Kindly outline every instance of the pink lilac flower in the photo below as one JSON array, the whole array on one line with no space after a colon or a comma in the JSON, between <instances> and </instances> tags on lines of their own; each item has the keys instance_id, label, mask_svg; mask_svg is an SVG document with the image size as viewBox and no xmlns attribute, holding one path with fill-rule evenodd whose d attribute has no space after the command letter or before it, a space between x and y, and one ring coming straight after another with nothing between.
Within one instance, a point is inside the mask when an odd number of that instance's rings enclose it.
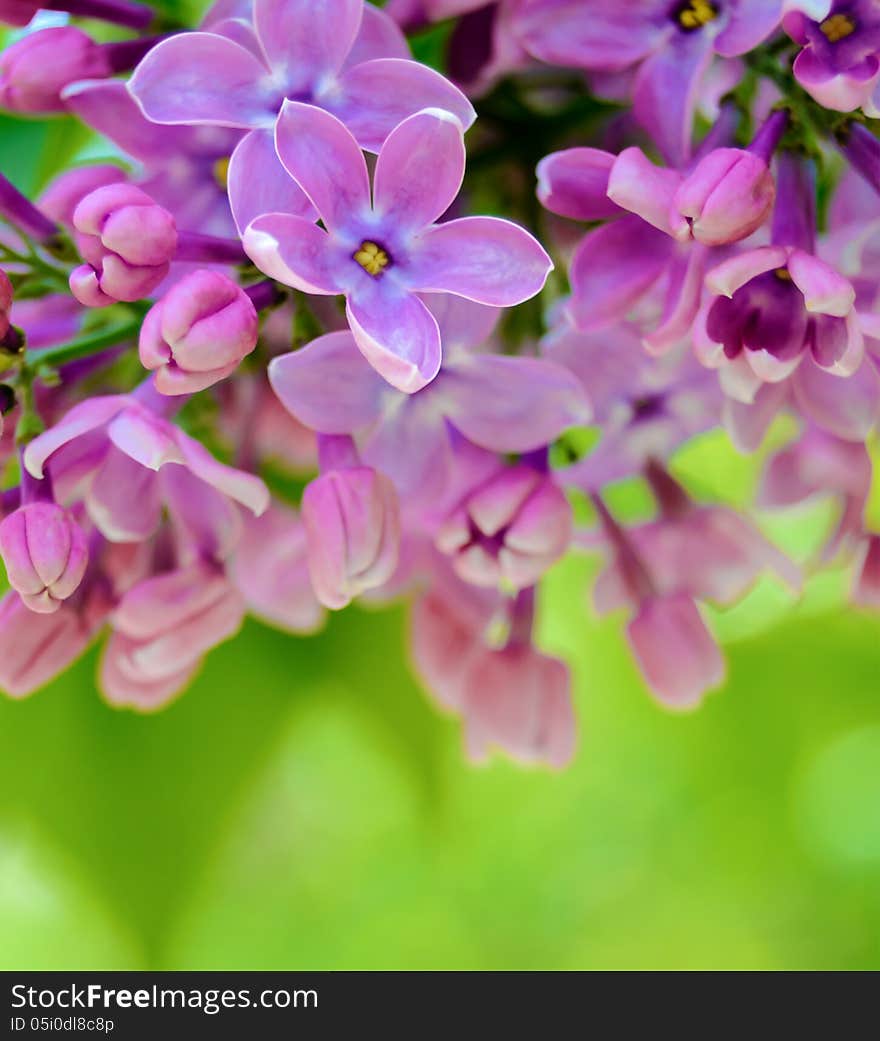
<instances>
[{"instance_id":1,"label":"pink lilac flower","mask_svg":"<svg viewBox=\"0 0 880 1041\"><path fill-rule=\"evenodd\" d=\"M834 0L817 20L799 9L786 12L782 25L789 36L802 47L794 62L793 70L798 83L820 104L829 109L846 112L865 106L870 115L877 115L873 96L880 74L880 12L873 0Z\"/></svg>"},{"instance_id":2,"label":"pink lilac flower","mask_svg":"<svg viewBox=\"0 0 880 1041\"><path fill-rule=\"evenodd\" d=\"M408 59L406 44L396 31L375 31L374 23L388 18L360 0L254 0L252 25L239 19L212 24L212 31L179 34L157 45L136 69L128 87L148 118L158 123L205 124L249 129L272 126L285 99L306 102L330 111L343 121L363 147L377 151L391 129L405 117L425 107L439 107L453 113L467 127L476 116L468 100L438 72Z\"/></svg>"},{"instance_id":3,"label":"pink lilac flower","mask_svg":"<svg viewBox=\"0 0 880 1041\"><path fill-rule=\"evenodd\" d=\"M302 500L302 516L308 548L308 565L313 588L323 606L336 610L343 608L362 592L384 585L392 576L398 564L400 543L400 506L395 487L386 475L361 464L353 443L348 436L324 435L319 438L320 475L306 487Z\"/></svg>"},{"instance_id":4,"label":"pink lilac flower","mask_svg":"<svg viewBox=\"0 0 880 1041\"><path fill-rule=\"evenodd\" d=\"M450 297L450 306L443 307L443 298L431 298L448 350L437 378L418 392L406 396L384 382L359 353L351 332L328 333L295 352L273 359L269 371L273 388L285 407L305 425L324 434L353 434L363 461L389 475L407 497L440 497L452 481L457 440L462 436L490 452L519 453L536 450L553 441L566 428L589 420L590 410L582 385L565 367L542 359L484 354L472 350L486 338L494 322L494 312Z\"/></svg>"},{"instance_id":5,"label":"pink lilac flower","mask_svg":"<svg viewBox=\"0 0 880 1041\"><path fill-rule=\"evenodd\" d=\"M638 121L650 133L668 161L678 165L687 159L690 151L692 122L701 80L714 54L729 58L747 52L767 38L778 25L782 12L781 0L639 0L625 5L586 5L580 0L527 0L522 5L516 24L522 44L544 62L610 73L638 65L633 88L633 111Z\"/></svg>"},{"instance_id":6,"label":"pink lilac flower","mask_svg":"<svg viewBox=\"0 0 880 1041\"><path fill-rule=\"evenodd\" d=\"M217 271L198 269L177 282L145 316L140 332L139 357L145 368L156 371L154 382L159 393L174 395L198 392L228 376L256 346L258 331L258 315L249 295L227 276Z\"/></svg>"},{"instance_id":7,"label":"pink lilac flower","mask_svg":"<svg viewBox=\"0 0 880 1041\"><path fill-rule=\"evenodd\" d=\"M206 555L222 558L230 554L240 534L240 518L234 502L241 503L257 515L267 508L270 494L258 477L233 469L215 460L200 443L163 417L169 400L156 393L148 382L132 395L99 396L75 405L62 420L28 444L23 457L26 468L35 478L50 473L59 502L82 500L92 521L108 540L120 542L145 540L158 528L165 506L180 527Z\"/></svg>"},{"instance_id":8,"label":"pink lilac flower","mask_svg":"<svg viewBox=\"0 0 880 1041\"><path fill-rule=\"evenodd\" d=\"M404 119L389 135L376 161L372 198L366 164L356 140L336 118L318 108L285 101L276 129L276 147L283 164L311 201L324 223L324 230L298 216L270 213L250 223L244 234L245 251L261 270L285 284L319 295L345 294L348 320L358 346L376 370L397 388L412 394L435 378L441 363L441 338L435 319L419 297L418 292L447 292L496 307L513 306L539 293L553 265L541 245L521 227L497 217L467 217L436 224L458 194L466 161L461 125L453 115L434 108Z\"/></svg>"}]
</instances>

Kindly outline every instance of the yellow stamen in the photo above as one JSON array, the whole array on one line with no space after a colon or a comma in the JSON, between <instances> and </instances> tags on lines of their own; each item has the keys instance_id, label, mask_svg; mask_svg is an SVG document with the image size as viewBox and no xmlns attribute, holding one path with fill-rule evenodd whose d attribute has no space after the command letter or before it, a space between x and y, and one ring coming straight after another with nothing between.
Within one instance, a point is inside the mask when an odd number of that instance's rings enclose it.
<instances>
[{"instance_id":1,"label":"yellow stamen","mask_svg":"<svg viewBox=\"0 0 880 1041\"><path fill-rule=\"evenodd\" d=\"M228 171L230 163L230 157L221 157L214 162L213 171L213 175L216 182L222 189L226 190L228 186Z\"/></svg>"},{"instance_id":2,"label":"yellow stamen","mask_svg":"<svg viewBox=\"0 0 880 1041\"><path fill-rule=\"evenodd\" d=\"M792 280L791 276L787 268L781 267L774 270L774 274L780 281L791 282Z\"/></svg>"},{"instance_id":3,"label":"yellow stamen","mask_svg":"<svg viewBox=\"0 0 880 1041\"><path fill-rule=\"evenodd\" d=\"M686 30L693 30L701 28L717 18L718 10L710 0L688 0L676 11L676 17L681 27Z\"/></svg>"},{"instance_id":4,"label":"yellow stamen","mask_svg":"<svg viewBox=\"0 0 880 1041\"><path fill-rule=\"evenodd\" d=\"M825 35L829 42L835 43L851 35L857 28L855 20L849 15L842 13L837 13L825 19L820 25L821 32Z\"/></svg>"},{"instance_id":5,"label":"yellow stamen","mask_svg":"<svg viewBox=\"0 0 880 1041\"><path fill-rule=\"evenodd\" d=\"M364 241L359 248L353 255L353 259L372 276L379 276L390 262L390 258L386 251L373 241Z\"/></svg>"}]
</instances>

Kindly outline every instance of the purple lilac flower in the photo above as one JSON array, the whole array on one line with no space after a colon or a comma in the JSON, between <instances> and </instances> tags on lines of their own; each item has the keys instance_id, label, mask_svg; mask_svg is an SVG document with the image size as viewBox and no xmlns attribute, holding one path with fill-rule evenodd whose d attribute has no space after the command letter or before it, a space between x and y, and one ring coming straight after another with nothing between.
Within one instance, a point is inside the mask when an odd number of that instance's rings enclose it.
<instances>
[{"instance_id":1,"label":"purple lilac flower","mask_svg":"<svg viewBox=\"0 0 880 1041\"><path fill-rule=\"evenodd\" d=\"M432 108L405 119L388 137L377 158L372 197L365 159L353 136L334 116L315 107L286 101L276 126L276 148L284 165L314 205L323 222L324 229L299 216L274 213L255 219L244 232L244 248L260 269L277 280L307 292L326 295L345 294L348 320L358 346L377 371L394 386L412 394L434 379L441 364L441 340L437 322L417 294L447 292L496 307L513 306L539 293L553 265L542 246L518 225L496 217L467 217L436 224L459 192L465 160L462 126L452 114Z\"/></svg>"},{"instance_id":2,"label":"purple lilac flower","mask_svg":"<svg viewBox=\"0 0 880 1041\"><path fill-rule=\"evenodd\" d=\"M128 87L148 118L159 123L226 126L247 129L272 127L285 99L306 102L332 112L346 124L362 146L377 152L388 133L405 117L425 107L439 107L454 113L465 127L472 123L476 115L466 98L438 72L408 59L406 44L398 34L374 31L373 22L388 18L360 0L254 0L251 25L237 18L212 24L212 31L179 34L155 46L135 71Z\"/></svg>"}]
</instances>

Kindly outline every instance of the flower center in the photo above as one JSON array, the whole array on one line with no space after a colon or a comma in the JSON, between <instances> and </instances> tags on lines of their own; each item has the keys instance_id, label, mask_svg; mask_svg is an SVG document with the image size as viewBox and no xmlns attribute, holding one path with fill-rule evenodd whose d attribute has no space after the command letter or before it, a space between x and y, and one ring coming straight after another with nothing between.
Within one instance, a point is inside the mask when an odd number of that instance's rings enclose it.
<instances>
[{"instance_id":1,"label":"flower center","mask_svg":"<svg viewBox=\"0 0 880 1041\"><path fill-rule=\"evenodd\" d=\"M391 258L385 249L373 241L365 240L353 255L353 259L371 276L378 277L391 262Z\"/></svg>"},{"instance_id":2,"label":"flower center","mask_svg":"<svg viewBox=\"0 0 880 1041\"><path fill-rule=\"evenodd\" d=\"M217 159L213 165L212 171L214 179L218 186L225 191L228 186L228 173L230 162L230 157L222 157Z\"/></svg>"},{"instance_id":3,"label":"flower center","mask_svg":"<svg viewBox=\"0 0 880 1041\"><path fill-rule=\"evenodd\" d=\"M673 19L683 31L688 32L700 29L717 18L719 13L718 7L709 0L686 0L674 10Z\"/></svg>"},{"instance_id":4,"label":"flower center","mask_svg":"<svg viewBox=\"0 0 880 1041\"><path fill-rule=\"evenodd\" d=\"M835 43L851 35L857 28L855 20L849 15L842 13L837 13L825 19L819 26L820 30L831 43Z\"/></svg>"},{"instance_id":5,"label":"flower center","mask_svg":"<svg viewBox=\"0 0 880 1041\"><path fill-rule=\"evenodd\" d=\"M787 268L781 267L774 270L773 273L778 280L785 282L791 282L792 280L791 276Z\"/></svg>"}]
</instances>

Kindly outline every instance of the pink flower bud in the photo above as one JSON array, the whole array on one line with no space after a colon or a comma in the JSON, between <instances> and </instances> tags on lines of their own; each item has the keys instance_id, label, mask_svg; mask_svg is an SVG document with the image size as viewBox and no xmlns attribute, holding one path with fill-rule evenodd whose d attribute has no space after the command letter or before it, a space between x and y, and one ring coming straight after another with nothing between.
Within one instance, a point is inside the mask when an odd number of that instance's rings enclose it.
<instances>
[{"instance_id":1,"label":"pink flower bud","mask_svg":"<svg viewBox=\"0 0 880 1041\"><path fill-rule=\"evenodd\" d=\"M166 276L177 246L177 232L173 216L140 189L127 183L104 185L85 196L77 205L73 215L77 244L86 263L73 271L70 277L70 286L75 297L86 306L106 306L117 301L136 301L150 294Z\"/></svg>"},{"instance_id":2,"label":"pink flower bud","mask_svg":"<svg viewBox=\"0 0 880 1041\"><path fill-rule=\"evenodd\" d=\"M89 194L99 188L107 185L126 181L126 173L119 167L110 163L74 168L63 172L53 179L40 196L38 202L39 209L45 216L58 223L70 226L73 222L73 215L79 202Z\"/></svg>"},{"instance_id":3,"label":"pink flower bud","mask_svg":"<svg viewBox=\"0 0 880 1041\"><path fill-rule=\"evenodd\" d=\"M470 757L478 761L485 759L492 744L501 747L513 758L524 763L543 762L558 770L572 759L576 744L576 726L571 698L569 669L559 660L542 654L528 644L512 644L502 650L485 649L474 658L466 672L463 708L467 749Z\"/></svg>"},{"instance_id":4,"label":"pink flower bud","mask_svg":"<svg viewBox=\"0 0 880 1041\"><path fill-rule=\"evenodd\" d=\"M114 632L107 646L101 668L101 687L110 702L117 705L126 705L145 711L160 707L183 688L199 667L203 656L211 649L237 632L244 617L244 604L241 596L221 571L211 565L201 562L186 568L161 574L139 582L125 594L111 617Z\"/></svg>"},{"instance_id":5,"label":"pink flower bud","mask_svg":"<svg viewBox=\"0 0 880 1041\"><path fill-rule=\"evenodd\" d=\"M43 29L27 35L6 49L0 56L0 104L7 109L24 113L47 113L64 110L65 106L60 96L62 89L76 80L107 78L113 71L106 51L81 30L72 26L61 26Z\"/></svg>"},{"instance_id":6,"label":"pink flower bud","mask_svg":"<svg viewBox=\"0 0 880 1041\"><path fill-rule=\"evenodd\" d=\"M317 598L328 608L341 609L362 592L380 586L390 579L396 568L399 556L400 530L399 505L395 489L388 478L369 467L352 467L328 472L310 483L302 498L302 517L306 530L309 552L309 570Z\"/></svg>"},{"instance_id":7,"label":"pink flower bud","mask_svg":"<svg viewBox=\"0 0 880 1041\"><path fill-rule=\"evenodd\" d=\"M4 271L0 270L0 338L4 337L10 326L10 313L13 301L13 288L8 276Z\"/></svg>"},{"instance_id":8,"label":"pink flower bud","mask_svg":"<svg viewBox=\"0 0 880 1041\"><path fill-rule=\"evenodd\" d=\"M564 495L550 478L527 466L507 467L469 497L444 523L436 538L438 548L453 556L453 566L461 578L473 584L490 587L504 585L514 589L521 589L533 584L567 549L572 533L571 509Z\"/></svg>"},{"instance_id":9,"label":"pink flower bud","mask_svg":"<svg viewBox=\"0 0 880 1041\"><path fill-rule=\"evenodd\" d=\"M775 197L775 184L767 163L762 157L751 152L734 148L717 148L704 157L679 187L674 197L673 210L690 220L692 237L707 245L719 245L738 241L748 236L764 223L772 208Z\"/></svg>"},{"instance_id":10,"label":"pink flower bud","mask_svg":"<svg viewBox=\"0 0 880 1041\"><path fill-rule=\"evenodd\" d=\"M254 306L247 294L227 276L216 271L197 270L174 285L145 317L140 334L139 351L141 362L147 369L156 370L155 384L160 393L172 395L199 391L227 377L256 345L258 332L258 317Z\"/></svg>"},{"instance_id":11,"label":"pink flower bud","mask_svg":"<svg viewBox=\"0 0 880 1041\"><path fill-rule=\"evenodd\" d=\"M24 604L36 613L51 613L59 609L61 603L75 592L83 578L88 560L88 549L85 535L68 512L54 503L36 502L23 506L0 522L0 550L11 586L19 593Z\"/></svg>"},{"instance_id":12,"label":"pink flower bud","mask_svg":"<svg viewBox=\"0 0 880 1041\"><path fill-rule=\"evenodd\" d=\"M705 692L720 685L725 675L724 661L717 645L707 628L693 599L683 593L665 596L656 596L643 601L636 615L629 623L627 632L631 647L649 688L660 701L671 708L689 708L698 704Z\"/></svg>"}]
</instances>

